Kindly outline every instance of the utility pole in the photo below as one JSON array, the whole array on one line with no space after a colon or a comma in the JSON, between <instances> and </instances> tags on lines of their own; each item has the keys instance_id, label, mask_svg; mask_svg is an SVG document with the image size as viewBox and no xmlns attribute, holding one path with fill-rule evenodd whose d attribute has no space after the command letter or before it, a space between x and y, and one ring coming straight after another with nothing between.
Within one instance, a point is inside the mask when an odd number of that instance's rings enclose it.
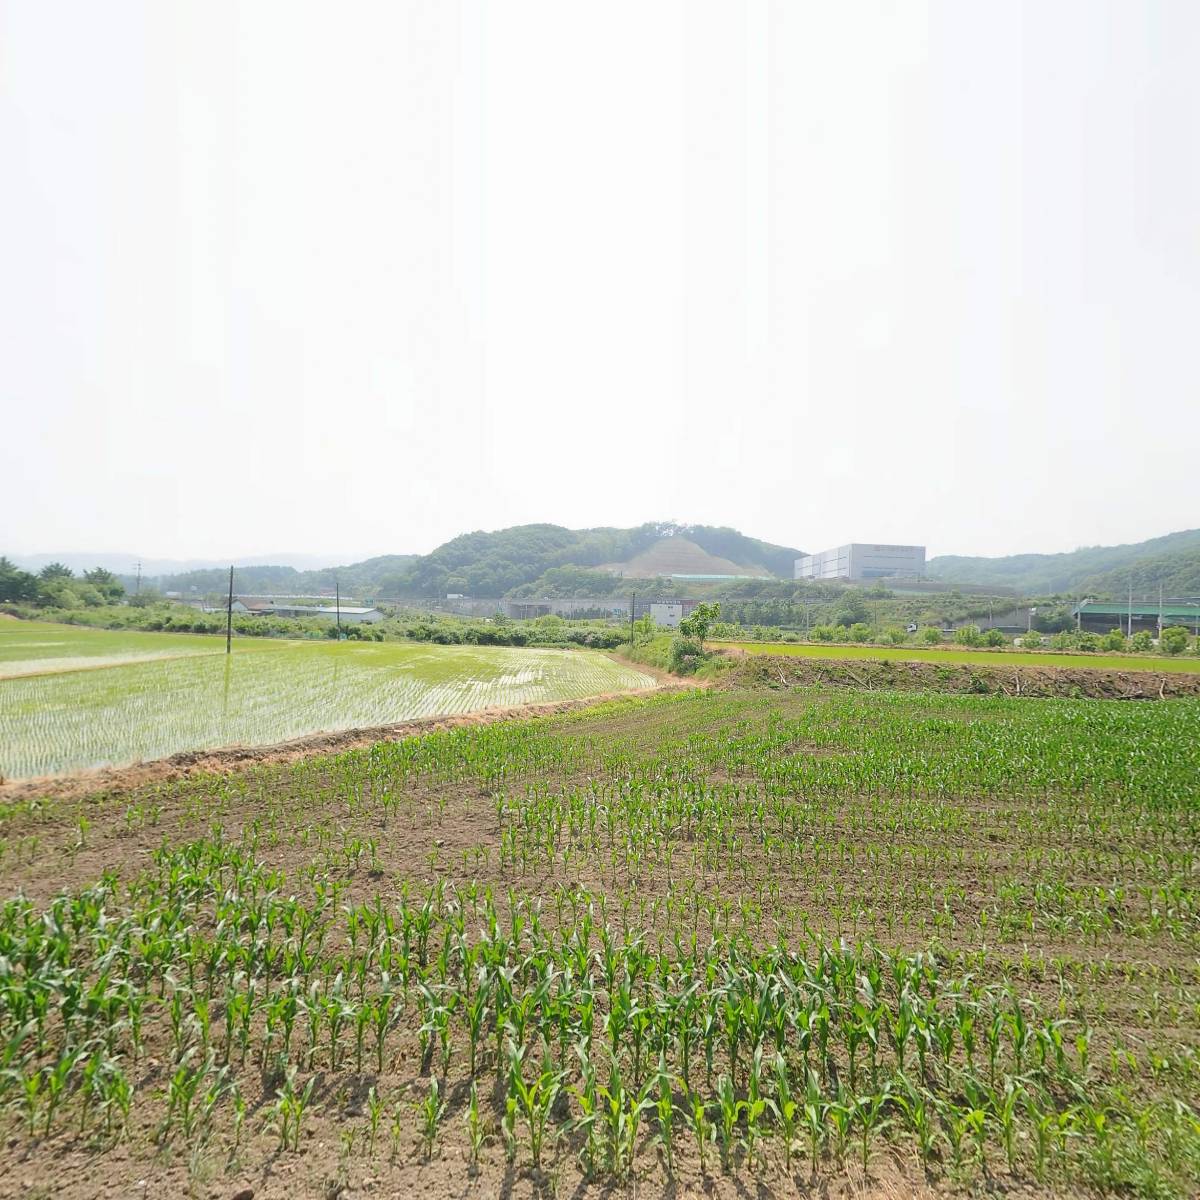
<instances>
[{"instance_id":1,"label":"utility pole","mask_svg":"<svg viewBox=\"0 0 1200 1200\"><path fill-rule=\"evenodd\" d=\"M341 637L340 606L340 582L335 574L335 607L337 626L337 639L340 643Z\"/></svg>"},{"instance_id":2,"label":"utility pole","mask_svg":"<svg viewBox=\"0 0 1200 1200\"><path fill-rule=\"evenodd\" d=\"M1132 585L1132 575L1131 577L1128 589L1127 635L1127 637L1132 638L1133 632L1132 626L1133 614Z\"/></svg>"},{"instance_id":3,"label":"utility pole","mask_svg":"<svg viewBox=\"0 0 1200 1200\"><path fill-rule=\"evenodd\" d=\"M233 601L233 579L234 569L231 564L229 572L229 581L227 607L227 655L231 654L232 605Z\"/></svg>"},{"instance_id":4,"label":"utility pole","mask_svg":"<svg viewBox=\"0 0 1200 1200\"><path fill-rule=\"evenodd\" d=\"M135 571L136 569L135 595L140 593L140 587L142 567L142 562L139 560L136 564Z\"/></svg>"},{"instance_id":5,"label":"utility pole","mask_svg":"<svg viewBox=\"0 0 1200 1200\"><path fill-rule=\"evenodd\" d=\"M634 628L635 614L636 592L632 592L630 602L630 637L631 653L635 647L635 635Z\"/></svg>"},{"instance_id":6,"label":"utility pole","mask_svg":"<svg viewBox=\"0 0 1200 1200\"><path fill-rule=\"evenodd\" d=\"M1163 628L1163 586L1160 580L1159 587L1158 612L1158 633L1159 639L1161 639Z\"/></svg>"}]
</instances>

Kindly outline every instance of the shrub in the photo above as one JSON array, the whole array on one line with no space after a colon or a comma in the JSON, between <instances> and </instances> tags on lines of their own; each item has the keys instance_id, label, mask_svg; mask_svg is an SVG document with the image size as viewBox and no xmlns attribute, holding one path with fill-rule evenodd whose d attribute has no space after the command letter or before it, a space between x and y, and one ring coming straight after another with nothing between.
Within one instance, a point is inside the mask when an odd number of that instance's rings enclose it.
<instances>
[{"instance_id":1,"label":"shrub","mask_svg":"<svg viewBox=\"0 0 1200 1200\"><path fill-rule=\"evenodd\" d=\"M825 642L830 642L834 641L839 632L834 626L826 625L820 625L812 628L810 632L810 639L814 641Z\"/></svg>"},{"instance_id":2,"label":"shrub","mask_svg":"<svg viewBox=\"0 0 1200 1200\"><path fill-rule=\"evenodd\" d=\"M694 638L680 634L671 639L668 662L670 671L677 674L691 674L701 665L705 656L702 643Z\"/></svg>"},{"instance_id":3,"label":"shrub","mask_svg":"<svg viewBox=\"0 0 1200 1200\"><path fill-rule=\"evenodd\" d=\"M1103 650L1110 651L1121 651L1126 649L1126 638L1120 629L1114 629L1100 639L1100 646Z\"/></svg>"},{"instance_id":4,"label":"shrub","mask_svg":"<svg viewBox=\"0 0 1200 1200\"><path fill-rule=\"evenodd\" d=\"M857 643L863 643L869 640L872 632L870 627L866 624L861 622L857 622L849 626L848 634L851 641Z\"/></svg>"},{"instance_id":5,"label":"shrub","mask_svg":"<svg viewBox=\"0 0 1200 1200\"><path fill-rule=\"evenodd\" d=\"M930 645L941 644L942 640L942 634L939 628L932 626L926 626L921 632L920 636L925 643Z\"/></svg>"},{"instance_id":6,"label":"shrub","mask_svg":"<svg viewBox=\"0 0 1200 1200\"><path fill-rule=\"evenodd\" d=\"M967 625L959 628L955 631L955 642L960 645L974 647L982 644L982 634L978 626L972 625Z\"/></svg>"},{"instance_id":7,"label":"shrub","mask_svg":"<svg viewBox=\"0 0 1200 1200\"><path fill-rule=\"evenodd\" d=\"M1189 641L1189 636L1185 627L1179 626L1170 626L1163 629L1159 640L1160 650L1169 655L1178 655L1186 649Z\"/></svg>"},{"instance_id":8,"label":"shrub","mask_svg":"<svg viewBox=\"0 0 1200 1200\"><path fill-rule=\"evenodd\" d=\"M990 628L982 634L982 644L989 647L996 647L1005 646L1009 639L998 629L994 628Z\"/></svg>"},{"instance_id":9,"label":"shrub","mask_svg":"<svg viewBox=\"0 0 1200 1200\"><path fill-rule=\"evenodd\" d=\"M1023 647L1029 649L1037 649L1042 647L1043 643L1042 635L1036 629L1030 629L1020 640Z\"/></svg>"},{"instance_id":10,"label":"shrub","mask_svg":"<svg viewBox=\"0 0 1200 1200\"><path fill-rule=\"evenodd\" d=\"M1147 630L1140 630L1134 633L1130 641L1130 648L1135 651L1146 652L1153 649L1153 639L1151 633Z\"/></svg>"}]
</instances>

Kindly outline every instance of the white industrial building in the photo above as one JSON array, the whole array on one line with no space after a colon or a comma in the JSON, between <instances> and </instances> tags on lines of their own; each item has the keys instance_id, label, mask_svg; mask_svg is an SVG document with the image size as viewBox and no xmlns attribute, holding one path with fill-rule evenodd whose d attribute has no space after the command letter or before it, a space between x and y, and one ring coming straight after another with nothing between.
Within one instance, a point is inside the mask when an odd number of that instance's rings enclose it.
<instances>
[{"instance_id":1,"label":"white industrial building","mask_svg":"<svg viewBox=\"0 0 1200 1200\"><path fill-rule=\"evenodd\" d=\"M817 580L845 579L852 580L869 580L893 577L916 578L923 576L925 568L925 546L881 544L850 543L795 560L794 578Z\"/></svg>"},{"instance_id":2,"label":"white industrial building","mask_svg":"<svg viewBox=\"0 0 1200 1200\"><path fill-rule=\"evenodd\" d=\"M677 628L685 615L684 605L682 601L668 601L664 602L652 601L650 605L650 615L656 626L666 628Z\"/></svg>"}]
</instances>

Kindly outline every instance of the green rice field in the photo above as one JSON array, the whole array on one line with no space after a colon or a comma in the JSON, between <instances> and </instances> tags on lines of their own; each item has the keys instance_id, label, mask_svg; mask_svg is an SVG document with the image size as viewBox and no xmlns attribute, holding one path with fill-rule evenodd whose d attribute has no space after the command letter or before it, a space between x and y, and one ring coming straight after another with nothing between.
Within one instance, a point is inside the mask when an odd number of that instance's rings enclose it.
<instances>
[{"instance_id":1,"label":"green rice field","mask_svg":"<svg viewBox=\"0 0 1200 1200\"><path fill-rule=\"evenodd\" d=\"M1066 667L1076 669L1172 671L1200 674L1200 658L1151 655L1056 653L1048 651L1030 651L1004 650L986 651L955 648L849 645L736 641L710 643L716 649L737 649L756 654L791 655L815 658L846 660L855 659L906 661L1002 666Z\"/></svg>"},{"instance_id":2,"label":"green rice field","mask_svg":"<svg viewBox=\"0 0 1200 1200\"><path fill-rule=\"evenodd\" d=\"M266 745L322 731L336 731L493 707L569 699L653 686L653 678L592 651L387 643L234 639L233 654L226 657L223 639L202 636L95 630L44 622L0 622L0 777L23 778L159 758L179 751L231 745Z\"/></svg>"}]
</instances>

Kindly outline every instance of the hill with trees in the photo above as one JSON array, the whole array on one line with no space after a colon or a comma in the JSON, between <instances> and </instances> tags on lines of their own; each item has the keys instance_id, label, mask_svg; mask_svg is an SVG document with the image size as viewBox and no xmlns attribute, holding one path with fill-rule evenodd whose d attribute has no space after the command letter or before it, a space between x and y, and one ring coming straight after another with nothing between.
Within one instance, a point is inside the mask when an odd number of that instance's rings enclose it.
<instances>
[{"instance_id":1,"label":"hill with trees","mask_svg":"<svg viewBox=\"0 0 1200 1200\"><path fill-rule=\"evenodd\" d=\"M526 595L529 586L558 568L583 568L587 573L572 584L568 578L552 576L546 581L561 596L564 586L589 591L604 587L602 574L623 575L625 567L670 539L680 538L700 549L702 557L689 554L687 561L700 565L722 559L711 572L721 573L738 563L763 576L791 577L794 559L804 552L751 538L727 527L648 523L629 529L607 527L575 530L548 524L524 525L492 532L475 532L459 536L416 560L381 584L383 595L402 597L430 597L456 592L480 598L500 597L520 589Z\"/></svg>"},{"instance_id":2,"label":"hill with trees","mask_svg":"<svg viewBox=\"0 0 1200 1200\"><path fill-rule=\"evenodd\" d=\"M371 596L380 594L383 581L405 568L416 559L416 555L385 555L344 566L305 570L283 565L260 565L235 567L235 591L240 594L297 595L333 593L336 583L344 594ZM188 595L224 594L228 584L228 567L198 569L159 577L160 589Z\"/></svg>"},{"instance_id":3,"label":"hill with trees","mask_svg":"<svg viewBox=\"0 0 1200 1200\"><path fill-rule=\"evenodd\" d=\"M926 573L932 578L962 584L1000 585L1012 587L1026 595L1071 594L1119 595L1125 592L1132 579L1135 591L1157 588L1160 580L1168 594L1179 595L1200 592L1200 529L1181 531L1133 544L1087 547L1061 554L1026 554L997 557L939 556L929 560Z\"/></svg>"}]
</instances>

